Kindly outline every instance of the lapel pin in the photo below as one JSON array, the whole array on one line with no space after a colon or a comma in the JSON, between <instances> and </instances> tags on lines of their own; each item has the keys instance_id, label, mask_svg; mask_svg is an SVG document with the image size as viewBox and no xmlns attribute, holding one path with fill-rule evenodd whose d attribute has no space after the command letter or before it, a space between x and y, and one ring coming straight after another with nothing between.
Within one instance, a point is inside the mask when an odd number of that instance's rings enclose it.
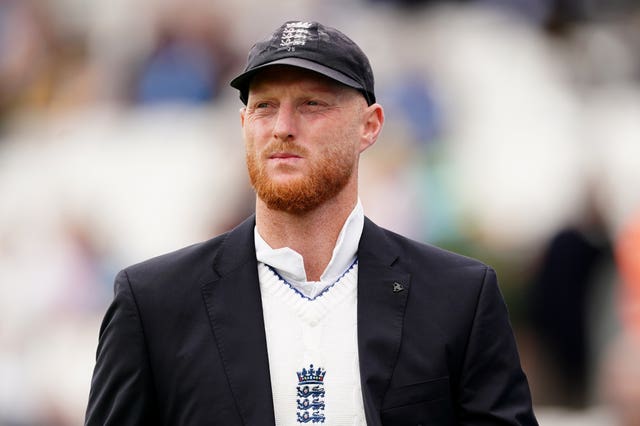
<instances>
[{"instance_id":1,"label":"lapel pin","mask_svg":"<svg viewBox=\"0 0 640 426\"><path fill-rule=\"evenodd\" d=\"M404 290L404 286L401 283L395 282L393 284L393 291L394 293L398 293Z\"/></svg>"}]
</instances>

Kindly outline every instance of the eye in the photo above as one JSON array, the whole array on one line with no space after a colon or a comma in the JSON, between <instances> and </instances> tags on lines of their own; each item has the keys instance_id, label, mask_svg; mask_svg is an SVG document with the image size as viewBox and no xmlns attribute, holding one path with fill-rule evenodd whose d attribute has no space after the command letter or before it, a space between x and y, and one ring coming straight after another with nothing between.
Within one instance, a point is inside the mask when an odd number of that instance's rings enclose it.
<instances>
[{"instance_id":1,"label":"eye","mask_svg":"<svg viewBox=\"0 0 640 426\"><path fill-rule=\"evenodd\" d=\"M317 112L324 109L328 107L328 103L325 101L321 99L309 99L304 101L301 105L301 110L311 112Z\"/></svg>"},{"instance_id":2,"label":"eye","mask_svg":"<svg viewBox=\"0 0 640 426\"><path fill-rule=\"evenodd\" d=\"M271 101L267 100L256 100L256 101L252 103L250 107L248 108L250 113L259 114L263 114L270 113L273 109L274 105Z\"/></svg>"}]
</instances>

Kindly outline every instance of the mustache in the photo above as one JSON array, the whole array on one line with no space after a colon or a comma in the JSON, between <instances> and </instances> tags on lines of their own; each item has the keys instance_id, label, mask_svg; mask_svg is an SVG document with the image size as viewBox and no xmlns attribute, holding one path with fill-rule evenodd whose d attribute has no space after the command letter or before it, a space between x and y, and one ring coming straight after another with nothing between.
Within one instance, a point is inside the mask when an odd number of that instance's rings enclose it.
<instances>
[{"instance_id":1,"label":"mustache","mask_svg":"<svg viewBox=\"0 0 640 426\"><path fill-rule=\"evenodd\" d=\"M265 147L262 153L265 158L267 158L275 154L282 153L287 153L302 157L306 157L308 153L308 150L302 146L296 144L291 142L273 142L266 147Z\"/></svg>"}]
</instances>

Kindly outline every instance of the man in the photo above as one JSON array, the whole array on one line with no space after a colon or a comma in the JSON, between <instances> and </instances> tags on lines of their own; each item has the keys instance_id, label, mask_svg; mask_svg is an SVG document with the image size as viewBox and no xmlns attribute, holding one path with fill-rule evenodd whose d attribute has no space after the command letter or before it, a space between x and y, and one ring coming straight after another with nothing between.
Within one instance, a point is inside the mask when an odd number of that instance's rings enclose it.
<instances>
[{"instance_id":1,"label":"man","mask_svg":"<svg viewBox=\"0 0 640 426\"><path fill-rule=\"evenodd\" d=\"M376 103L371 65L361 49L339 31L317 23L287 22L251 49L246 70L232 82L245 106L240 113L249 175L257 195L255 215L231 231L206 242L129 267L116 276L114 300L101 327L96 364L85 424L244 425L293 425L309 423L336 425L535 425L527 381L521 367L508 317L493 270L476 261L414 242L376 226L364 216L357 189L359 155L376 141L384 120L383 108Z\"/></svg>"}]
</instances>

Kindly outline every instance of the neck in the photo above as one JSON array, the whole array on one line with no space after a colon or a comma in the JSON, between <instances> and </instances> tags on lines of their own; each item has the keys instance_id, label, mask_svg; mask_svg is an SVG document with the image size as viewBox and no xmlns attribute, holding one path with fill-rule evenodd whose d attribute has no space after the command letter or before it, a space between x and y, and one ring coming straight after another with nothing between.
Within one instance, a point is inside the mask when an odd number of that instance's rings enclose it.
<instances>
[{"instance_id":1,"label":"neck","mask_svg":"<svg viewBox=\"0 0 640 426\"><path fill-rule=\"evenodd\" d=\"M258 197L256 204L256 224L261 237L274 249L288 247L302 255L308 281L319 281L321 276L331 259L338 236L345 222L357 203L357 193L347 197L337 197L324 203L314 210L300 214L296 214L269 209Z\"/></svg>"}]
</instances>

